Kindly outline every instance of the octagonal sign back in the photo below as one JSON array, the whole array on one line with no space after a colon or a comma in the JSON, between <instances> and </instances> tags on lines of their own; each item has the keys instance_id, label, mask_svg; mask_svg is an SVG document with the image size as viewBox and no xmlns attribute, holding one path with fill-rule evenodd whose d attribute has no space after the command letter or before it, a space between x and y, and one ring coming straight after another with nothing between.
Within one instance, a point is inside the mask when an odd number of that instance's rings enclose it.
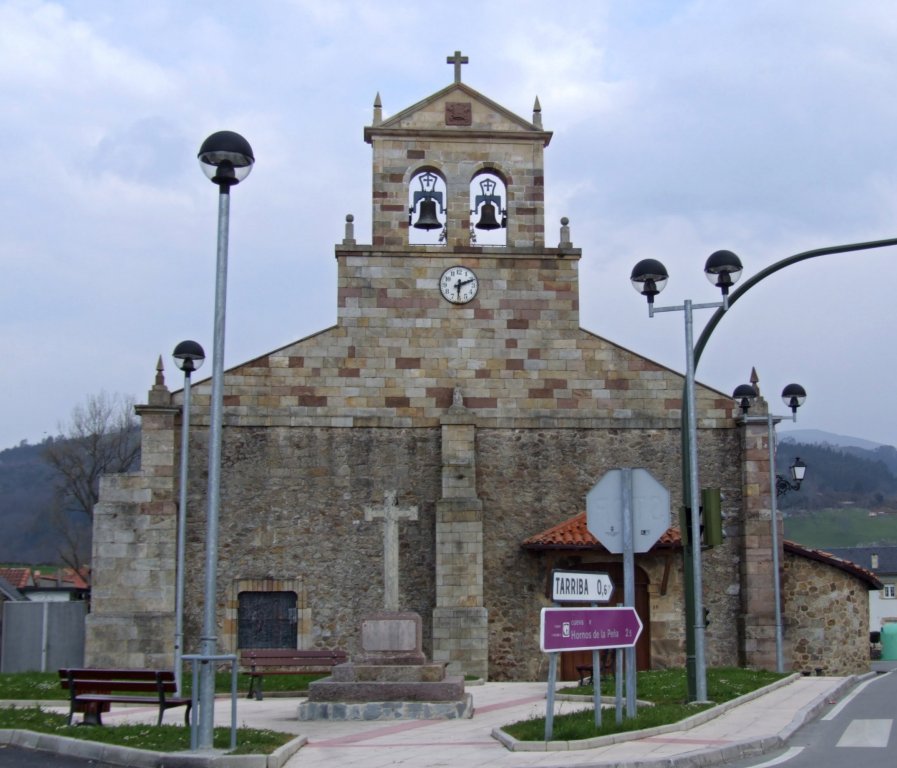
<instances>
[{"instance_id":1,"label":"octagonal sign back","mask_svg":"<svg viewBox=\"0 0 897 768\"><path fill-rule=\"evenodd\" d=\"M670 526L670 495L668 490L644 468L633 468L626 473L618 468L606 473L588 493L586 498L587 518L587 528L609 552L619 554L623 552L623 481L627 473L631 477L634 553L647 552Z\"/></svg>"}]
</instances>

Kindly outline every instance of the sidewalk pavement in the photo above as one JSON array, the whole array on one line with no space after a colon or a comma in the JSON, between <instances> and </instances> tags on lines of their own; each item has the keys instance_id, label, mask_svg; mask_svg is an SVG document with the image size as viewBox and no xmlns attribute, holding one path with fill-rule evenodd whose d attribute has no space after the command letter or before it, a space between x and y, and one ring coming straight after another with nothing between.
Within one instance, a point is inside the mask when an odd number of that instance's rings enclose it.
<instances>
[{"instance_id":1,"label":"sidewalk pavement","mask_svg":"<svg viewBox=\"0 0 897 768\"><path fill-rule=\"evenodd\" d=\"M295 718L300 699L270 697L261 702L242 698L238 701L237 725L291 732L308 740L283 765L289 768L338 765L342 768L400 765L416 768L458 767L467 768L585 766L698 767L774 751L796 730L850 690L862 678L797 677L748 701L718 707L720 714L690 728L670 726L668 731L624 735L627 740L584 749L574 743L551 743L562 749L546 750L542 743L525 745L541 751L511 751L493 736L494 729L531 717L545 716L545 683L491 683L467 688L473 694L475 713L472 719L440 721L300 721ZM116 707L103 717L105 722L154 722L156 709ZM217 700L216 725L230 725L230 700ZM560 700L554 706L557 715L589 704ZM181 722L182 713L176 709L165 714L165 722ZM614 717L612 708L603 716Z\"/></svg>"}]
</instances>

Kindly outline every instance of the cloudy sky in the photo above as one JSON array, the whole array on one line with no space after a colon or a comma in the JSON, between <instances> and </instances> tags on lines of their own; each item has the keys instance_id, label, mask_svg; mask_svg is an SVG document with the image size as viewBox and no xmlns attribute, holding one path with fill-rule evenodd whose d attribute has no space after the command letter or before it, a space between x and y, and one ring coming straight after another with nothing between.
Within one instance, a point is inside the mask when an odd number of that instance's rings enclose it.
<instances>
[{"instance_id":1,"label":"cloudy sky","mask_svg":"<svg viewBox=\"0 0 897 768\"><path fill-rule=\"evenodd\" d=\"M402 0L152 0L0 0L0 135L6 143L0 185L0 449L54 434L84 397L104 391L145 398L161 353L172 389L182 382L169 354L180 340L194 338L211 351L217 193L198 168L195 152L207 134L234 129L250 140L258 159L252 175L233 192L226 363L233 366L335 323L336 265L332 254L348 212L356 216L358 242L371 242L370 149L362 135L378 91L387 117L451 83L446 57L458 48L469 57L463 81L525 118L538 95L553 140L546 151L547 241L555 245L560 216L570 217L573 243L581 248L582 327L681 371L684 367L683 316L673 312L651 318L627 279L635 262L648 256L664 261L672 277L658 304L717 301L701 270L709 253L724 247L740 254L746 277L787 256L812 248L897 237L897 19L892 0L748 0L741 2L650 0L406 2ZM801 382L810 394L796 425L897 444L894 270L897 248L814 259L783 271L747 293L718 327L698 369L699 379L728 393L757 367L763 391L783 411L778 394L789 381ZM711 315L696 311L696 335Z\"/></svg>"}]
</instances>

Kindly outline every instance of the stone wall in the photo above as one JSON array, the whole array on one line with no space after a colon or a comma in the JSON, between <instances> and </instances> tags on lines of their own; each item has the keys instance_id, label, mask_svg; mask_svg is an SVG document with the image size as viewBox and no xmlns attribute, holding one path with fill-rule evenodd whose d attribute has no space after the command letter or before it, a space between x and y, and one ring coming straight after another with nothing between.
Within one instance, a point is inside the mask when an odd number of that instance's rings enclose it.
<instances>
[{"instance_id":1,"label":"stone wall","mask_svg":"<svg viewBox=\"0 0 897 768\"><path fill-rule=\"evenodd\" d=\"M100 479L100 498L93 515L91 611L86 618L85 663L89 666L156 668L172 667L173 661L177 524L175 496L175 419L178 409L170 406L170 395L163 382L160 368L149 396L149 404L137 408L142 419L140 471L126 475L105 476Z\"/></svg>"},{"instance_id":2,"label":"stone wall","mask_svg":"<svg viewBox=\"0 0 897 768\"><path fill-rule=\"evenodd\" d=\"M221 652L235 650L234 584L252 579L300 583L304 647L341 647L354 654L359 648L359 616L382 608L382 522L364 520L363 506L382 501L383 489L396 489L400 506L418 505L419 521L400 523L400 607L422 615L425 653L432 654L432 615L436 602L434 542L437 510L442 490L440 429L230 429L224 431L218 594ZM604 472L617 466L645 466L673 489L674 507L681 498L678 463L667 460L679 442L676 430L617 430L477 430L477 485L483 504L484 609L488 619L488 675L494 679L531 679L543 673L543 657L538 647L539 610L545 603L545 559L520 547L522 540L583 510L585 494ZM657 666L682 664L681 554L638 556L650 579L653 652ZM730 546L705 553L706 600L713 620L708 635L708 662L732 664L736 659L737 560ZM187 649L194 647L201 622L205 478L199 472L191 479L188 572L196 575L187 586ZM704 466L705 481L720 481L727 492L726 510L731 518L737 517L737 460ZM702 452L714 457L735 450L736 433L701 432ZM667 592L660 592L667 571ZM731 467L719 476L717 466ZM190 449L202 456L202 445Z\"/></svg>"},{"instance_id":3,"label":"stone wall","mask_svg":"<svg viewBox=\"0 0 897 768\"><path fill-rule=\"evenodd\" d=\"M868 672L870 667L868 592L867 586L854 576L824 563L788 552L785 556L782 590L784 634L792 648L791 670L811 673L820 668L825 675L840 676Z\"/></svg>"},{"instance_id":4,"label":"stone wall","mask_svg":"<svg viewBox=\"0 0 897 768\"><path fill-rule=\"evenodd\" d=\"M610 469L628 466L646 468L671 491L673 510L680 508L682 496L679 462L675 459L679 444L678 430L479 430L478 459L481 476L480 494L484 504L485 572L485 594L490 623L490 677L530 680L540 672L543 660L538 648L539 611L545 602L546 559L520 548L521 541L583 511L586 492ZM734 543L728 540L723 546L704 555L705 600L715 620L708 633L707 662L715 664L736 664L737 638L734 629L738 606L738 559ZM660 594L666 556L637 556L637 563L649 574L653 649L661 666L674 666L684 660L681 596L681 554L673 554L666 594ZM736 527L740 502L737 435L703 430L699 438L703 484L723 487L726 499L724 506L731 527ZM655 614L670 621L653 627Z\"/></svg>"}]
</instances>

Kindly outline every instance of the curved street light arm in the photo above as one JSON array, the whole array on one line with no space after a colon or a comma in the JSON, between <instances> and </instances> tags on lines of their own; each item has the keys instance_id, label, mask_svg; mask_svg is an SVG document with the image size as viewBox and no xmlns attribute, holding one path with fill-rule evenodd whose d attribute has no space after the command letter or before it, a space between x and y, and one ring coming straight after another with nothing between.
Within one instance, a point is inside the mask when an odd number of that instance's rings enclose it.
<instances>
[{"instance_id":1,"label":"curved street light arm","mask_svg":"<svg viewBox=\"0 0 897 768\"><path fill-rule=\"evenodd\" d=\"M718 308L707 323L693 349L692 372L696 371L702 353L710 337L724 315L748 290L767 277L790 265L819 256L893 246L897 245L897 238L820 248L799 253L781 260L762 270L742 284L729 295L727 305ZM694 592L695 584L690 547L696 546L691 538L684 548L683 569L686 586L685 595L686 630L686 663L689 701L697 700L698 683L696 665L696 633L691 628L697 621L695 608L696 598ZM687 381L683 386L681 416L683 499L685 508L697 506L693 500L689 480L691 474L690 465L692 460L690 440L687 426L690 419L687 388Z\"/></svg>"},{"instance_id":2,"label":"curved street light arm","mask_svg":"<svg viewBox=\"0 0 897 768\"><path fill-rule=\"evenodd\" d=\"M886 247L897 245L897 238L873 241L820 248L799 253L781 260L762 270L742 284L730 295L728 303L730 308L747 291L762 280L780 270L795 263L819 256ZM710 337L724 315L726 310L720 307L713 315L708 322L697 341L694 350L694 362L696 368L700 360L701 355Z\"/></svg>"}]
</instances>

